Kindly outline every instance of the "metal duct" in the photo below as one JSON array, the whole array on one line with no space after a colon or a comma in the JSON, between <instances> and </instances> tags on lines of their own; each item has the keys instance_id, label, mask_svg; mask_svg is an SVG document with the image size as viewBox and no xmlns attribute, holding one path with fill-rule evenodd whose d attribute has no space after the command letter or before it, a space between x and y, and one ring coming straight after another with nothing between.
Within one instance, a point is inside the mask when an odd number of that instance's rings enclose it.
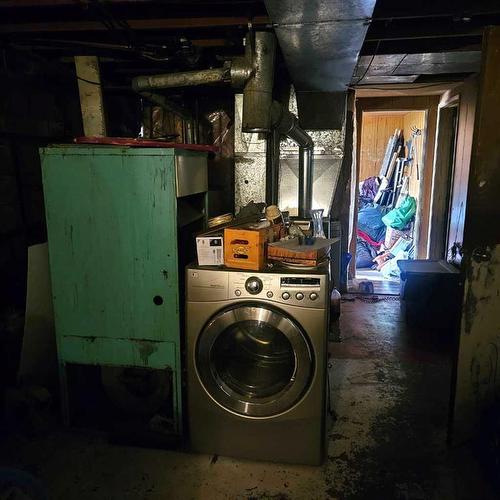
<instances>
[{"instance_id":1,"label":"metal duct","mask_svg":"<svg viewBox=\"0 0 500 500\"><path fill-rule=\"evenodd\" d=\"M274 34L271 32L265 32L261 31L255 33L254 45L255 43L253 66L254 72L251 78L247 82L244 88L243 95L243 109L242 128L243 132L270 132L271 128L271 121L270 112L272 101L272 94L274 79L274 64L276 43ZM247 37L247 48L249 40Z\"/></svg>"},{"instance_id":2,"label":"metal duct","mask_svg":"<svg viewBox=\"0 0 500 500\"><path fill-rule=\"evenodd\" d=\"M298 144L299 148L299 186L298 207L299 217L308 217L312 208L313 176L313 153L314 143L312 139L299 125L297 117L279 103L275 101L272 105L271 110L271 122L278 132L288 137Z\"/></svg>"},{"instance_id":3,"label":"metal duct","mask_svg":"<svg viewBox=\"0 0 500 500\"><path fill-rule=\"evenodd\" d=\"M364 38L377 0L264 0L272 22L292 80L296 89L300 123L303 127L309 129L326 129L341 128L344 117L345 94L351 79Z\"/></svg>"}]
</instances>

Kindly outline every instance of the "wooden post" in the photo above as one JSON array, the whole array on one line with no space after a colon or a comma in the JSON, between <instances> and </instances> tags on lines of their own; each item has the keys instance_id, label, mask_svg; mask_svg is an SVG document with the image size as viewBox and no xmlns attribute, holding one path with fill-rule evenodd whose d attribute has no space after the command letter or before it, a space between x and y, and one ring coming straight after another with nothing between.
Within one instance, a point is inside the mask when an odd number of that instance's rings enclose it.
<instances>
[{"instance_id":1,"label":"wooden post","mask_svg":"<svg viewBox=\"0 0 500 500\"><path fill-rule=\"evenodd\" d=\"M332 203L330 214L330 220L340 220L341 230L341 249L340 253L341 265L341 281L338 285L342 293L347 292L347 279L342 279L346 275L343 268L342 257L348 250L349 244L350 211L351 199L351 181L353 162L354 121L354 110L355 96L354 91L349 91L347 99L346 112L344 151L341 167Z\"/></svg>"},{"instance_id":2,"label":"wooden post","mask_svg":"<svg viewBox=\"0 0 500 500\"><path fill-rule=\"evenodd\" d=\"M102 91L98 58L95 56L75 56L75 64L79 90L84 136L106 136L106 131Z\"/></svg>"}]
</instances>

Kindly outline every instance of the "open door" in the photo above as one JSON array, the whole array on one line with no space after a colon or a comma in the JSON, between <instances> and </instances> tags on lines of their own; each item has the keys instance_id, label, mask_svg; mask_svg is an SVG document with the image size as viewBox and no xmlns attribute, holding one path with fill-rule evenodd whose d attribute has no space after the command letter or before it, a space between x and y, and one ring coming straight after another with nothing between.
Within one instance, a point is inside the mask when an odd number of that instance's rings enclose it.
<instances>
[{"instance_id":1,"label":"open door","mask_svg":"<svg viewBox=\"0 0 500 500\"><path fill-rule=\"evenodd\" d=\"M465 222L463 264L465 272L464 297L461 321L452 418L451 438L455 444L471 437L479 432L481 421L485 414L500 401L500 109L500 93L497 88L500 77L500 27L489 27L485 32L483 43L483 56L474 133Z\"/></svg>"}]
</instances>

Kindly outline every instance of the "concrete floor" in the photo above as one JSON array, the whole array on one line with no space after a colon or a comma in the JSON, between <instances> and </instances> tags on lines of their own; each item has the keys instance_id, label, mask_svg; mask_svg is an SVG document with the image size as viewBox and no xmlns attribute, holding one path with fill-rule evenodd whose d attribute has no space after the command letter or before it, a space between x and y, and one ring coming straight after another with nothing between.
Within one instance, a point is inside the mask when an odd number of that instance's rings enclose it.
<instances>
[{"instance_id":1,"label":"concrete floor","mask_svg":"<svg viewBox=\"0 0 500 500\"><path fill-rule=\"evenodd\" d=\"M375 294L388 295L400 295L400 279L392 277L390 278L384 278L382 274L375 269L364 269L356 269L356 279L349 280L348 289L354 293L359 292L359 283L365 281L369 281L372 283Z\"/></svg>"},{"instance_id":2,"label":"concrete floor","mask_svg":"<svg viewBox=\"0 0 500 500\"><path fill-rule=\"evenodd\" d=\"M54 500L155 499L243 499L250 500L323 499L432 500L493 498L471 453L467 449L449 450L445 444L451 365L447 349L428 332L412 332L404 324L398 300L371 301L358 299L342 303L342 317L330 345L331 361L330 377L332 405L338 417L329 433L328 457L321 468L255 462L177 452L109 445L102 436L72 431L56 430L47 436L29 440L20 436L11 436L1 448L1 463L21 467L41 478Z\"/></svg>"}]
</instances>

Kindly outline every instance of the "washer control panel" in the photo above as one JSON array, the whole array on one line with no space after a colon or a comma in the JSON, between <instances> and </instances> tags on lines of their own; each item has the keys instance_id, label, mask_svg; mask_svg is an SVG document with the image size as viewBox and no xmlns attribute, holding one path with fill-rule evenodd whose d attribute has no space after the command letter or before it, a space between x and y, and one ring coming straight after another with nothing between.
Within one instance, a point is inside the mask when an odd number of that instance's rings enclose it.
<instances>
[{"instance_id":1,"label":"washer control panel","mask_svg":"<svg viewBox=\"0 0 500 500\"><path fill-rule=\"evenodd\" d=\"M328 280L326 275L300 275L265 273L257 273L233 271L229 273L229 298L252 299L261 299L278 303L317 308L325 307L326 296L328 287Z\"/></svg>"}]
</instances>

